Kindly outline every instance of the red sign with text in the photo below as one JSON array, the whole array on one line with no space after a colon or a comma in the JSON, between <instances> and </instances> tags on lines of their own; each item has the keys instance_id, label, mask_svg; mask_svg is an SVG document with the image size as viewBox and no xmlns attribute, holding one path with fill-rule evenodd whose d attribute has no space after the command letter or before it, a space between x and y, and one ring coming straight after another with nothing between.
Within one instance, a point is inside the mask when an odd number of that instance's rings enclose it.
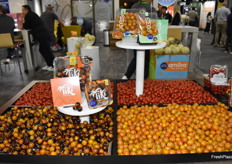
<instances>
[{"instance_id":1,"label":"red sign with text","mask_svg":"<svg viewBox=\"0 0 232 164\"><path fill-rule=\"evenodd\" d=\"M68 105L70 104L74 104L77 102L82 102L81 96L80 83L79 77L69 77L67 78L63 78L51 79L52 92L54 105L55 107L60 106Z\"/></svg>"}]
</instances>

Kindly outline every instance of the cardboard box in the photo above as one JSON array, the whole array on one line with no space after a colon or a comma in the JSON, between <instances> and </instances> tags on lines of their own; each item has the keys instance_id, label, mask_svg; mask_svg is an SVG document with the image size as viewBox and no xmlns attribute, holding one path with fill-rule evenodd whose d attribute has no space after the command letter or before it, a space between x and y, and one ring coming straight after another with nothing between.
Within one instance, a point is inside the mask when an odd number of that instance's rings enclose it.
<instances>
[{"instance_id":1,"label":"cardboard box","mask_svg":"<svg viewBox=\"0 0 232 164\"><path fill-rule=\"evenodd\" d=\"M153 59L152 57L149 59L154 61L150 61L150 67L152 62L154 67L153 72L150 72L149 74L149 78L152 79L183 79L187 78L188 74L189 64L189 55L154 55Z\"/></svg>"},{"instance_id":2,"label":"cardboard box","mask_svg":"<svg viewBox=\"0 0 232 164\"><path fill-rule=\"evenodd\" d=\"M181 41L182 39L182 29L180 28L168 28L168 38L171 37L172 37Z\"/></svg>"}]
</instances>

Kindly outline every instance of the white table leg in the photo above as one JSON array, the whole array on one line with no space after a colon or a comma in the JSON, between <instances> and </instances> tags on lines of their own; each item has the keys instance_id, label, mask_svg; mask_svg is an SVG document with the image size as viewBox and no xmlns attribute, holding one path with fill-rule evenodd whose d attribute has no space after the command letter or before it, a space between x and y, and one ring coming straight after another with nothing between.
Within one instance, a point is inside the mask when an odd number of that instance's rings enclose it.
<instances>
[{"instance_id":1,"label":"white table leg","mask_svg":"<svg viewBox=\"0 0 232 164\"><path fill-rule=\"evenodd\" d=\"M90 116L88 115L86 116L79 116L81 123L83 123L84 121L88 121L86 122L90 123Z\"/></svg>"},{"instance_id":2,"label":"white table leg","mask_svg":"<svg viewBox=\"0 0 232 164\"><path fill-rule=\"evenodd\" d=\"M138 96L143 94L144 84L144 66L145 54L145 50L137 50L136 66L136 95Z\"/></svg>"},{"instance_id":3,"label":"white table leg","mask_svg":"<svg viewBox=\"0 0 232 164\"><path fill-rule=\"evenodd\" d=\"M29 70L33 70L33 66L32 57L31 52L32 54L31 50L30 41L30 35L28 30L22 30L23 39L25 44L26 50L25 55L26 63L23 64L26 65L27 65L27 69Z\"/></svg>"}]
</instances>

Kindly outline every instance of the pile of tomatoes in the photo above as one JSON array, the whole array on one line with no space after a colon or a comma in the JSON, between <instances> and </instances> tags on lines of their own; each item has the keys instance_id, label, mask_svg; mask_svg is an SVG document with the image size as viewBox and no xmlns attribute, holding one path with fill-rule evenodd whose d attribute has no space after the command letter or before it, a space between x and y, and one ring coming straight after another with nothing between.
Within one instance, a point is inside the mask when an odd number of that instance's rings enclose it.
<instances>
[{"instance_id":1,"label":"pile of tomatoes","mask_svg":"<svg viewBox=\"0 0 232 164\"><path fill-rule=\"evenodd\" d=\"M168 81L160 80L145 80L144 83L144 93L138 97L136 96L135 91L135 82L134 80L130 80L130 81L118 83L117 86L117 100L119 105L123 105L146 104L168 104L173 103L182 104L205 103L216 103L217 99L214 97L202 87L200 85L193 81L187 80L172 80Z\"/></svg>"},{"instance_id":2,"label":"pile of tomatoes","mask_svg":"<svg viewBox=\"0 0 232 164\"><path fill-rule=\"evenodd\" d=\"M197 153L220 152L225 152L232 151L232 112L228 111L228 107L221 103L214 105L200 105L196 104L190 105L185 105L169 104L165 107L159 107L155 105L151 106L146 105L141 107L135 106L128 107L124 106L117 111L117 117L118 149L117 151L119 155L142 155L165 154L176 154Z\"/></svg>"},{"instance_id":3,"label":"pile of tomatoes","mask_svg":"<svg viewBox=\"0 0 232 164\"><path fill-rule=\"evenodd\" d=\"M52 94L51 88L51 84L48 82L38 82L27 92L18 100L16 101L15 105L22 106L40 105L53 105Z\"/></svg>"},{"instance_id":4,"label":"pile of tomatoes","mask_svg":"<svg viewBox=\"0 0 232 164\"><path fill-rule=\"evenodd\" d=\"M153 20L147 19L149 20L145 19L141 19L139 23L139 30L141 35L145 36L152 35L154 36L158 34L158 31L156 27L156 22Z\"/></svg>"},{"instance_id":5,"label":"pile of tomatoes","mask_svg":"<svg viewBox=\"0 0 232 164\"><path fill-rule=\"evenodd\" d=\"M137 20L137 13L129 12L124 13L126 14L122 14L118 16L117 17L116 26L116 30L119 31L123 32L127 31L131 31L132 33L132 31L136 33L138 29Z\"/></svg>"},{"instance_id":6,"label":"pile of tomatoes","mask_svg":"<svg viewBox=\"0 0 232 164\"><path fill-rule=\"evenodd\" d=\"M114 82L112 82L110 83L111 87L111 92L114 97Z\"/></svg>"}]
</instances>

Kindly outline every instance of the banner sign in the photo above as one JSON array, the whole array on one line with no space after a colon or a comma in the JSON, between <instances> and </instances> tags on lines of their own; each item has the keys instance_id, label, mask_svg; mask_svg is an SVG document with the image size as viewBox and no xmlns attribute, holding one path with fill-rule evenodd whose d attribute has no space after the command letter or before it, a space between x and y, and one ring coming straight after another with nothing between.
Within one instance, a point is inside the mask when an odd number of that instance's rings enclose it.
<instances>
[{"instance_id":1,"label":"banner sign","mask_svg":"<svg viewBox=\"0 0 232 164\"><path fill-rule=\"evenodd\" d=\"M81 26L83 25L84 21L82 17L78 17L77 20L77 24Z\"/></svg>"},{"instance_id":2,"label":"banner sign","mask_svg":"<svg viewBox=\"0 0 232 164\"><path fill-rule=\"evenodd\" d=\"M156 74L155 79L180 79L187 78L188 74L189 64L189 55L156 55L156 64L154 65L156 68Z\"/></svg>"}]
</instances>

